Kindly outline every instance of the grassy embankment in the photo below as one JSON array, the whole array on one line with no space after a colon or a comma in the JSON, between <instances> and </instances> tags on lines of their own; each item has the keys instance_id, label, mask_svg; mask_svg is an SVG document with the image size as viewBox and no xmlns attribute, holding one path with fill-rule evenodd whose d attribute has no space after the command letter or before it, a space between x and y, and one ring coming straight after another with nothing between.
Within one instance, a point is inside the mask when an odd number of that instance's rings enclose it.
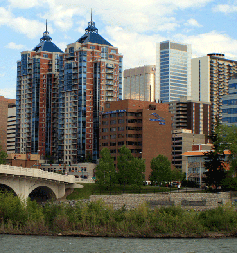
<instances>
[{"instance_id":1,"label":"grassy embankment","mask_svg":"<svg viewBox=\"0 0 237 253\"><path fill-rule=\"evenodd\" d=\"M125 193L152 193L163 192L167 192L175 190L177 191L177 188L160 187L156 186L142 186L141 189L134 189L134 187L126 185L124 188L124 186L116 185L110 190L100 189L98 185L97 184L89 183L81 183L84 187L80 189L74 189L74 192L68 196L67 197L68 200L88 199L89 199L90 195L106 195L111 194L113 195Z\"/></svg>"},{"instance_id":2,"label":"grassy embankment","mask_svg":"<svg viewBox=\"0 0 237 253\"><path fill-rule=\"evenodd\" d=\"M56 235L60 234L65 235L92 236L153 237L203 237L212 236L217 234L223 236L236 236L237 232L237 212L230 206L219 207L219 208L201 212L189 211L184 210L179 207L175 207L163 208L151 210L145 203L136 209L128 211L123 208L114 211L111 207L107 206L100 202L89 203L77 202L74 207L64 204L47 203L44 207L40 206L35 202L28 201L26 205L17 198L10 194L0 193L0 233L41 235Z\"/></svg>"}]
</instances>

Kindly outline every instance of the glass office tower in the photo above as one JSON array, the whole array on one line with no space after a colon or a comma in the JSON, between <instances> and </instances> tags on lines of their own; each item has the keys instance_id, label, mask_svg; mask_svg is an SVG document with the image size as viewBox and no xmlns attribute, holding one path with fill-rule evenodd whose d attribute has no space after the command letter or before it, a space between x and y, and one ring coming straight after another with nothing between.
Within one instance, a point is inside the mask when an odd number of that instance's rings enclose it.
<instances>
[{"instance_id":1,"label":"glass office tower","mask_svg":"<svg viewBox=\"0 0 237 253\"><path fill-rule=\"evenodd\" d=\"M230 80L229 85L229 94L225 95L223 95L222 100L222 114L223 118L222 119L222 123L228 125L228 126L235 125L237 126L237 74L235 74L233 78Z\"/></svg>"},{"instance_id":2,"label":"glass office tower","mask_svg":"<svg viewBox=\"0 0 237 253\"><path fill-rule=\"evenodd\" d=\"M156 59L157 57L156 66L156 100L159 102L165 102L176 101L180 99L180 96L191 96L191 45L184 44L168 41L164 41L166 42L157 43L157 50Z\"/></svg>"}]
</instances>

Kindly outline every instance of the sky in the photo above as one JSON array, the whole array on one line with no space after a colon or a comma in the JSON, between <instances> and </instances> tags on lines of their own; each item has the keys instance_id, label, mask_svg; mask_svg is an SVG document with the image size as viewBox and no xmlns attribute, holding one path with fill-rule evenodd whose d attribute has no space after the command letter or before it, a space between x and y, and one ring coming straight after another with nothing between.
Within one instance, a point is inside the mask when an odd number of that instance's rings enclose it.
<instances>
[{"instance_id":1,"label":"sky","mask_svg":"<svg viewBox=\"0 0 237 253\"><path fill-rule=\"evenodd\" d=\"M156 54L156 43L167 40L190 44L192 45L192 58L204 56L208 53L224 53L226 58L237 60L237 35L236 31L237 17L237 0L131 0L30 0L0 0L0 94L8 98L15 98L16 80L16 63L20 59L22 51L31 50L37 45L45 29L45 20L48 19L48 30L55 44L64 51L66 45L74 42L84 34L91 15L91 7L93 11L93 20L101 35L117 48L123 56L123 69L147 65L155 64Z\"/></svg>"}]
</instances>

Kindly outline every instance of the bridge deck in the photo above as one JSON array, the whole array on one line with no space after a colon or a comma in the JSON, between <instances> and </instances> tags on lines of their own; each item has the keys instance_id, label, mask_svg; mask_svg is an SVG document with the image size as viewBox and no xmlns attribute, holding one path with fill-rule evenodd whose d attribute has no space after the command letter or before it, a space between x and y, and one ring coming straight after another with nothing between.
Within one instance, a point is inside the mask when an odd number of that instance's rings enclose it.
<instances>
[{"instance_id":1,"label":"bridge deck","mask_svg":"<svg viewBox=\"0 0 237 253\"><path fill-rule=\"evenodd\" d=\"M0 165L0 175L3 174L8 175L23 176L28 177L37 178L45 180L50 180L65 183L74 184L75 182L75 177L72 175L62 175L57 173L44 171L40 169L29 168L25 168L13 166L5 165Z\"/></svg>"}]
</instances>

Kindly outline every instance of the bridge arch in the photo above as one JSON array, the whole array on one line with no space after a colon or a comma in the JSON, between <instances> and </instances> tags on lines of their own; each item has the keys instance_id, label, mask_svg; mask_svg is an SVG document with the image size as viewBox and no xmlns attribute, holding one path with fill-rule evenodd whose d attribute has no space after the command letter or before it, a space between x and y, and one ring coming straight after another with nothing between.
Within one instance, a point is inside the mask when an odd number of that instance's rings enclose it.
<instances>
[{"instance_id":1,"label":"bridge arch","mask_svg":"<svg viewBox=\"0 0 237 253\"><path fill-rule=\"evenodd\" d=\"M48 200L55 199L56 199L56 195L52 189L50 187L46 186L39 186L37 187L33 190L30 192L29 197L32 201L35 200L37 201L35 202L44 202Z\"/></svg>"},{"instance_id":2,"label":"bridge arch","mask_svg":"<svg viewBox=\"0 0 237 253\"><path fill-rule=\"evenodd\" d=\"M0 192L1 192L4 191L2 192L8 191L6 192L11 192L15 195L13 196L17 196L17 195L13 188L10 186L6 184L0 183Z\"/></svg>"}]
</instances>

